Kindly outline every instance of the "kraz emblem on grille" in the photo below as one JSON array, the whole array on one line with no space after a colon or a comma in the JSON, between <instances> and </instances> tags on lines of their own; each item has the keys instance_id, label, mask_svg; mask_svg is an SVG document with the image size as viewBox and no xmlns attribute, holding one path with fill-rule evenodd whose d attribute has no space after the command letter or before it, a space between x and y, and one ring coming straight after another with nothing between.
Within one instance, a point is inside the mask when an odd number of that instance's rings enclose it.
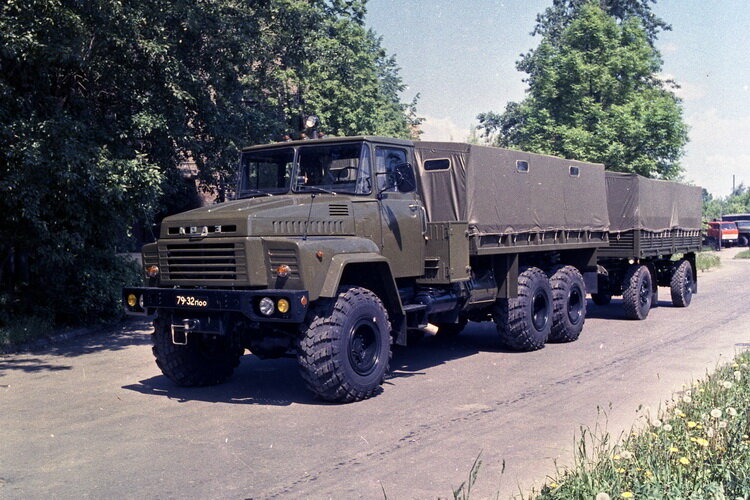
<instances>
[{"instance_id":1,"label":"kraz emblem on grille","mask_svg":"<svg viewBox=\"0 0 750 500\"><path fill-rule=\"evenodd\" d=\"M195 226L189 226L189 236L194 237L205 237L209 235L209 230L207 226L201 226L203 227ZM179 227L179 234L186 234L188 227ZM221 228L218 225L217 228ZM217 230L220 231L220 229Z\"/></svg>"}]
</instances>

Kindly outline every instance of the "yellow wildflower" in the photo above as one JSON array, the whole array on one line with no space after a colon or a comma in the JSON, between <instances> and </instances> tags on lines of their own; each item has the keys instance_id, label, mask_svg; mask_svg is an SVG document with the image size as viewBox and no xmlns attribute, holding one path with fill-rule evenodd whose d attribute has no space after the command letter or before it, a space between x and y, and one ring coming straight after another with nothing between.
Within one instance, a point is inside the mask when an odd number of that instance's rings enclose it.
<instances>
[{"instance_id":1,"label":"yellow wildflower","mask_svg":"<svg viewBox=\"0 0 750 500\"><path fill-rule=\"evenodd\" d=\"M680 463L684 465L686 465L690 464L690 462L688 458L686 457L681 457L679 460Z\"/></svg>"},{"instance_id":2,"label":"yellow wildflower","mask_svg":"<svg viewBox=\"0 0 750 500\"><path fill-rule=\"evenodd\" d=\"M687 424L688 427L691 428L695 428L698 424L696 422L692 421L688 421Z\"/></svg>"},{"instance_id":3,"label":"yellow wildflower","mask_svg":"<svg viewBox=\"0 0 750 500\"><path fill-rule=\"evenodd\" d=\"M709 445L709 441L703 438L699 438L695 441L701 446L706 447Z\"/></svg>"},{"instance_id":4,"label":"yellow wildflower","mask_svg":"<svg viewBox=\"0 0 750 500\"><path fill-rule=\"evenodd\" d=\"M626 469L622 468L620 468L616 470L618 471L616 472L623 474L626 472Z\"/></svg>"},{"instance_id":5,"label":"yellow wildflower","mask_svg":"<svg viewBox=\"0 0 750 500\"><path fill-rule=\"evenodd\" d=\"M622 499L623 498L633 498L633 493L629 491L626 491L621 494Z\"/></svg>"},{"instance_id":6,"label":"yellow wildflower","mask_svg":"<svg viewBox=\"0 0 750 500\"><path fill-rule=\"evenodd\" d=\"M560 486L558 485L560 484L552 482L554 483L550 483L549 486L551 488L556 488Z\"/></svg>"},{"instance_id":7,"label":"yellow wildflower","mask_svg":"<svg viewBox=\"0 0 750 500\"><path fill-rule=\"evenodd\" d=\"M644 472L644 476L648 478L649 478L653 477L653 473L649 470L647 470Z\"/></svg>"},{"instance_id":8,"label":"yellow wildflower","mask_svg":"<svg viewBox=\"0 0 750 500\"><path fill-rule=\"evenodd\" d=\"M669 451L673 453L679 453L680 450L676 447L670 447Z\"/></svg>"}]
</instances>

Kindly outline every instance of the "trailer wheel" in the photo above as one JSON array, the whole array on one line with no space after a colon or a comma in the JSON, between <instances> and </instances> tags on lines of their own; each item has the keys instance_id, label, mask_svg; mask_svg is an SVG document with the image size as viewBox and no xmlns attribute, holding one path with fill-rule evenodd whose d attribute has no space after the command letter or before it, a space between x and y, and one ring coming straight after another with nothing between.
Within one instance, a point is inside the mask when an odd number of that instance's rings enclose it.
<instances>
[{"instance_id":1,"label":"trailer wheel","mask_svg":"<svg viewBox=\"0 0 750 500\"><path fill-rule=\"evenodd\" d=\"M612 295L608 293L595 293L591 295L592 301L599 306L603 306L607 305L611 303Z\"/></svg>"},{"instance_id":2,"label":"trailer wheel","mask_svg":"<svg viewBox=\"0 0 750 500\"><path fill-rule=\"evenodd\" d=\"M646 266L640 265L631 265L627 271L624 280L623 305L626 317L629 319L642 320L646 318L651 307L653 297L652 282L651 274Z\"/></svg>"},{"instance_id":3,"label":"trailer wheel","mask_svg":"<svg viewBox=\"0 0 750 500\"><path fill-rule=\"evenodd\" d=\"M678 263L672 276L670 285L672 302L675 307L685 307L689 306L692 298L694 284L692 267L689 261L683 259Z\"/></svg>"},{"instance_id":4,"label":"trailer wheel","mask_svg":"<svg viewBox=\"0 0 750 500\"><path fill-rule=\"evenodd\" d=\"M380 392L389 364L391 352L390 324L387 312L379 297L369 290L359 287L341 287L335 299L324 301L311 309L306 330L299 342L298 359L301 373L309 389L324 400L342 402L350 402L368 398Z\"/></svg>"},{"instance_id":5,"label":"trailer wheel","mask_svg":"<svg viewBox=\"0 0 750 500\"><path fill-rule=\"evenodd\" d=\"M558 267L550 278L553 306L552 324L549 341L554 342L571 342L578 338L584 326L586 313L586 299L585 284L582 276L578 270L572 266Z\"/></svg>"},{"instance_id":6,"label":"trailer wheel","mask_svg":"<svg viewBox=\"0 0 750 500\"><path fill-rule=\"evenodd\" d=\"M176 384L185 387L215 385L223 382L230 377L244 352L244 348L233 343L231 335L218 336L197 333L187 334L187 345L177 345L172 342L171 321L169 315L161 314L154 321L155 330L152 336L153 345L152 350L158 366L164 375Z\"/></svg>"},{"instance_id":7,"label":"trailer wheel","mask_svg":"<svg viewBox=\"0 0 750 500\"><path fill-rule=\"evenodd\" d=\"M510 348L523 351L531 351L541 349L549 337L552 324L552 290L546 274L538 268L532 267L525 269L518 277L518 298L499 300L496 305L493 315L501 341Z\"/></svg>"}]
</instances>

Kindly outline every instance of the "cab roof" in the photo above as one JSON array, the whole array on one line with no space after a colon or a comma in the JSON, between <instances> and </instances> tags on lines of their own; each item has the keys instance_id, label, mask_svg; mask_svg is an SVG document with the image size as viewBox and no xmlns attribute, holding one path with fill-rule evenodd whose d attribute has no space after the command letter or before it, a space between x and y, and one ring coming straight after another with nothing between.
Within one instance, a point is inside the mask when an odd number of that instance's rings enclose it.
<instances>
[{"instance_id":1,"label":"cab roof","mask_svg":"<svg viewBox=\"0 0 750 500\"><path fill-rule=\"evenodd\" d=\"M319 144L324 144L367 141L366 142L391 144L401 146L414 146L413 141L402 139L393 138L378 136L363 135L363 136L327 137L320 139L309 139L277 142L261 145L257 145L243 148L242 151L252 151L260 149L265 149L279 147L294 147L303 145L307 146Z\"/></svg>"}]
</instances>

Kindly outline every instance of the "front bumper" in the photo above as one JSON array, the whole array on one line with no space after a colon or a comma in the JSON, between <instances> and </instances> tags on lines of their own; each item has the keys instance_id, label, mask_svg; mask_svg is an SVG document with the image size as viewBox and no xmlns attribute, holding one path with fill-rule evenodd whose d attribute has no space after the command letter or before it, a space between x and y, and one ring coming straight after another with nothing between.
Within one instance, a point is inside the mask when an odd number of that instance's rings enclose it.
<instances>
[{"instance_id":1,"label":"front bumper","mask_svg":"<svg viewBox=\"0 0 750 500\"><path fill-rule=\"evenodd\" d=\"M224 290L202 289L184 289L145 287L128 287L123 289L122 299L126 314L133 315L150 315L161 309L180 312L186 315L193 313L199 314L214 313L239 313L253 321L262 322L301 323L304 319L308 306L308 293L304 291L266 289L262 290ZM280 299L286 299L289 303L289 310L285 313L280 313L277 307L273 314L267 316L260 313L258 305L263 297L271 298L276 305ZM129 297L135 296L135 300Z\"/></svg>"}]
</instances>

